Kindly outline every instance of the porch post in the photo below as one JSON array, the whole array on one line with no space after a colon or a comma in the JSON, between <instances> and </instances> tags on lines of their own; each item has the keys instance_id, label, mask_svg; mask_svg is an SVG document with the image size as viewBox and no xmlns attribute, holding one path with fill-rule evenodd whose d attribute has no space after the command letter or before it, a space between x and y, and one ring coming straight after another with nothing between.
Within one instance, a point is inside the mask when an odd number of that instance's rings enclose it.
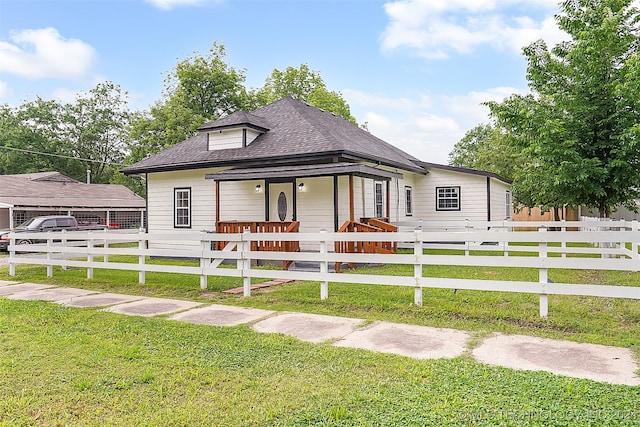
<instances>
[{"instance_id":1,"label":"porch post","mask_svg":"<svg viewBox=\"0 0 640 427\"><path fill-rule=\"evenodd\" d=\"M333 196L334 224L334 231L337 231L339 228L339 214L338 199L339 201L338 193L339 189L338 176L334 174L333 179Z\"/></svg>"},{"instance_id":2,"label":"porch post","mask_svg":"<svg viewBox=\"0 0 640 427\"><path fill-rule=\"evenodd\" d=\"M354 190L353 175L349 175L349 205L350 221L353 222L354 220Z\"/></svg>"},{"instance_id":3,"label":"porch post","mask_svg":"<svg viewBox=\"0 0 640 427\"><path fill-rule=\"evenodd\" d=\"M391 221L390 208L390 184L391 180L387 180L386 183L386 217L387 217L389 221Z\"/></svg>"},{"instance_id":4,"label":"porch post","mask_svg":"<svg viewBox=\"0 0 640 427\"><path fill-rule=\"evenodd\" d=\"M216 205L215 210L216 210L215 217L216 227L216 231L218 231L217 228L218 224L220 221L220 183L216 179L215 184L215 201Z\"/></svg>"}]
</instances>

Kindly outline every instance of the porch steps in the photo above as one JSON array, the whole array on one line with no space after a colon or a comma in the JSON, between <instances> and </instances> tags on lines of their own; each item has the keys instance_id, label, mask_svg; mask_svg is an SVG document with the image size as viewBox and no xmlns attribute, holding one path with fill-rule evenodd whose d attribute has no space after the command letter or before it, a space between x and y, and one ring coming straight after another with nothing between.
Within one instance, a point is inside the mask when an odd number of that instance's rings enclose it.
<instances>
[{"instance_id":1,"label":"porch steps","mask_svg":"<svg viewBox=\"0 0 640 427\"><path fill-rule=\"evenodd\" d=\"M290 266L288 270L291 271L318 272L320 272L320 262L306 261L294 261L292 265ZM335 273L335 263L331 262L328 265L328 272Z\"/></svg>"}]
</instances>

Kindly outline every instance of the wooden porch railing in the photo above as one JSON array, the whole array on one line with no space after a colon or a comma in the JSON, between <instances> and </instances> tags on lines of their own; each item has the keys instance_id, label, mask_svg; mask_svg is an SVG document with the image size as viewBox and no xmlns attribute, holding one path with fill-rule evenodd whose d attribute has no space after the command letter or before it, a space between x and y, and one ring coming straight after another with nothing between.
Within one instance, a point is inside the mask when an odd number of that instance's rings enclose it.
<instances>
[{"instance_id":1,"label":"wooden porch railing","mask_svg":"<svg viewBox=\"0 0 640 427\"><path fill-rule=\"evenodd\" d=\"M351 242L335 242L335 253L365 253L394 254L397 252L397 242L375 242L371 241ZM337 232L397 232L397 227L382 220L378 219L366 219L367 223L352 221L346 221ZM341 267L339 261L335 265L335 271L340 272ZM349 264L350 268L353 265Z\"/></svg>"},{"instance_id":2,"label":"wooden porch railing","mask_svg":"<svg viewBox=\"0 0 640 427\"><path fill-rule=\"evenodd\" d=\"M297 221L286 222L254 221L232 221L224 222L222 221L217 223L216 230L217 233L241 233L248 229L252 233L284 233L299 232L300 223ZM251 242L251 251L257 251L288 252L300 252L300 246L298 241L279 241L257 241ZM225 241L215 241L215 250L222 250L229 243ZM294 261L283 261L283 269L288 270Z\"/></svg>"}]
</instances>

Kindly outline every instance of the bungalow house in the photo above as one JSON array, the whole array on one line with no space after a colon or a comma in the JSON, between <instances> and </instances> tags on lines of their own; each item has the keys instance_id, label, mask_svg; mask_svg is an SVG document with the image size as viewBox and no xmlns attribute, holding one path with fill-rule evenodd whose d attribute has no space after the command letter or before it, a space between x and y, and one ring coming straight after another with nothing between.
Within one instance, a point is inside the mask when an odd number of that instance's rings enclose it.
<instances>
[{"instance_id":1,"label":"bungalow house","mask_svg":"<svg viewBox=\"0 0 640 427\"><path fill-rule=\"evenodd\" d=\"M74 215L79 223L92 224L108 224L115 228L136 228L145 227L146 201L122 185L104 184L89 184L83 183L57 172L42 172L36 173L9 175L0 175L0 229L14 227L35 216L48 215Z\"/></svg>"},{"instance_id":2,"label":"bungalow house","mask_svg":"<svg viewBox=\"0 0 640 427\"><path fill-rule=\"evenodd\" d=\"M124 169L123 173L145 175L147 185L148 229L152 231L191 230L214 230L222 224L232 222L279 222L298 221L300 232L337 231L345 223L380 217L390 222L449 220L501 220L511 216L510 184L499 176L483 172L423 162L334 114L287 97L252 112L238 112L202 126L197 135Z\"/></svg>"}]
</instances>

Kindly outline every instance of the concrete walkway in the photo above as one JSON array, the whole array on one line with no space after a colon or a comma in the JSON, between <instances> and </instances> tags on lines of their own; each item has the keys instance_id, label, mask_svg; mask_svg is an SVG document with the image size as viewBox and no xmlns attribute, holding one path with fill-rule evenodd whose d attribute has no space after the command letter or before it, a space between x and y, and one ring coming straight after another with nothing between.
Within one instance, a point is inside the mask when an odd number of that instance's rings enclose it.
<instances>
[{"instance_id":1,"label":"concrete walkway","mask_svg":"<svg viewBox=\"0 0 640 427\"><path fill-rule=\"evenodd\" d=\"M281 333L314 343L327 342L339 347L350 347L401 355L419 359L454 358L466 353L483 363L515 369L545 371L555 374L623 385L640 386L639 365L630 349L516 335L492 334L470 349L470 334L457 330L376 321L371 323L358 319L312 314L284 312L220 305L204 304L188 301L104 293L79 289L37 284L0 281L0 297L18 300L42 300L73 307L98 307L104 310L125 315L148 316L165 316L169 319L216 326L231 326L249 323L255 331L262 333Z\"/></svg>"}]
</instances>

